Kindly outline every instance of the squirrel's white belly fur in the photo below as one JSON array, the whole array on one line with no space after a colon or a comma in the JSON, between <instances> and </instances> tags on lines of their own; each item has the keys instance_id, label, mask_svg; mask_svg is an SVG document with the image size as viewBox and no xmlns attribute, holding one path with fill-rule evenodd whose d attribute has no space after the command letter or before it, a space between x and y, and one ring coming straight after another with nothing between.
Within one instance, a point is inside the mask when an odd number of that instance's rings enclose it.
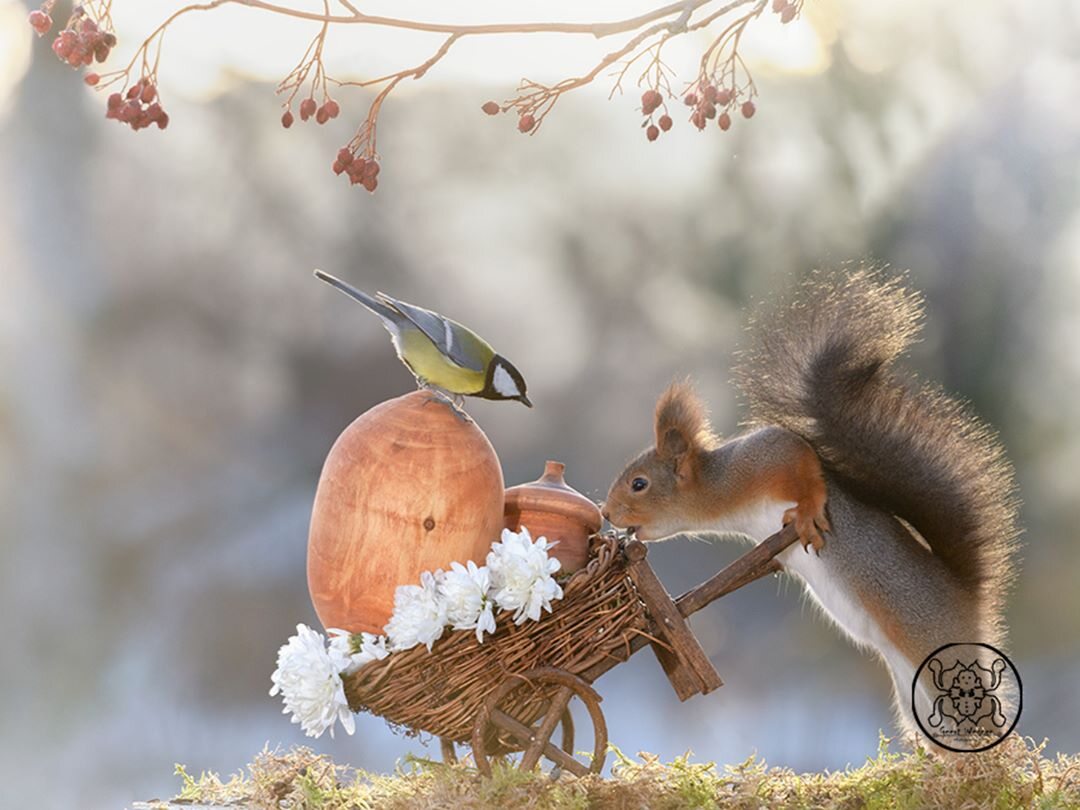
<instances>
[{"instance_id":1,"label":"squirrel's white belly fur","mask_svg":"<svg viewBox=\"0 0 1080 810\"><path fill-rule=\"evenodd\" d=\"M820 557L812 548L808 553L797 541L776 557L786 571L802 579L811 598L836 625L859 646L872 648L883 657L896 679L906 678L909 685L913 670L910 663L891 643L841 577L836 576L829 566L828 542ZM730 514L707 527L711 532L748 534L756 545L782 529L784 512L795 506L795 502L762 501Z\"/></svg>"}]
</instances>

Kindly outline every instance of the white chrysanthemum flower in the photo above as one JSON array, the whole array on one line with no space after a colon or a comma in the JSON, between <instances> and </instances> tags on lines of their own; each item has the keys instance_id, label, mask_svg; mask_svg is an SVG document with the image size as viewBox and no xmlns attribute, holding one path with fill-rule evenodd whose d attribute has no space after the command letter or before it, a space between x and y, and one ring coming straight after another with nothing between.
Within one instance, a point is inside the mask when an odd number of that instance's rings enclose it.
<instances>
[{"instance_id":1,"label":"white chrysanthemum flower","mask_svg":"<svg viewBox=\"0 0 1080 810\"><path fill-rule=\"evenodd\" d=\"M327 646L323 635L300 623L296 632L278 652L277 668L272 675L273 686L269 695L282 694L284 703L283 713L291 713L293 723L299 723L307 736L318 737L327 729L333 738L335 722L339 719L349 735L355 732L355 721L346 699L340 674L349 664L348 655L342 652L340 644Z\"/></svg>"},{"instance_id":2,"label":"white chrysanthemum flower","mask_svg":"<svg viewBox=\"0 0 1080 810\"><path fill-rule=\"evenodd\" d=\"M560 562L547 554L551 544L542 537L533 542L526 527L522 527L518 534L505 529L502 533L501 543L494 543L487 559L495 601L500 608L514 611L514 623L521 625L526 619L539 620L542 610L551 611L551 601L563 598L562 590L552 575L560 569Z\"/></svg>"},{"instance_id":3,"label":"white chrysanthemum flower","mask_svg":"<svg viewBox=\"0 0 1080 810\"><path fill-rule=\"evenodd\" d=\"M351 634L346 631L330 627L327 632L330 636L329 647L346 658L347 666L342 670L342 674L350 674L356 671L369 662L385 658L389 653L386 647L387 640L385 636L378 636L368 633Z\"/></svg>"},{"instance_id":4,"label":"white chrysanthemum flower","mask_svg":"<svg viewBox=\"0 0 1080 810\"><path fill-rule=\"evenodd\" d=\"M421 584L398 586L395 591L394 610L390 620L384 628L391 651L402 651L424 643L430 652L433 643L442 635L446 622L446 610L439 593L438 585L444 575L441 570L434 573L425 572L421 574Z\"/></svg>"},{"instance_id":5,"label":"white chrysanthemum flower","mask_svg":"<svg viewBox=\"0 0 1080 810\"><path fill-rule=\"evenodd\" d=\"M495 629L494 602L489 596L490 584L490 575L486 566L479 567L471 560L464 566L457 562L451 563L451 569L445 573L439 587L446 614L446 620L455 630L475 629L478 642L483 642L483 632L493 633Z\"/></svg>"}]
</instances>

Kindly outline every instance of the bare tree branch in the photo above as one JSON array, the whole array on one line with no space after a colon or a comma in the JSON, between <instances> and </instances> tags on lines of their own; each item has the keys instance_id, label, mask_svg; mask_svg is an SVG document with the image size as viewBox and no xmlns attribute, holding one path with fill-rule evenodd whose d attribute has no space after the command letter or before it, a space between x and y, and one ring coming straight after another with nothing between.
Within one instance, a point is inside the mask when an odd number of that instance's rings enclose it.
<instances>
[{"instance_id":1,"label":"bare tree branch","mask_svg":"<svg viewBox=\"0 0 1080 810\"><path fill-rule=\"evenodd\" d=\"M119 83L120 90L109 95L108 116L138 129L157 123L163 129L168 122L156 90L164 34L175 19L189 13L233 5L321 24L297 65L279 84L276 91L284 97L282 123L287 129L295 120L293 106L299 96L298 117L323 124L338 116L341 107L329 88L379 88L353 138L339 152L332 169L373 192L379 170L376 136L378 119L387 96L406 78L419 79L445 57L457 40L474 36L546 34L586 35L599 39L626 34L626 39L585 73L548 85L522 78L516 95L501 103L487 101L482 109L490 115L514 111L520 132L534 134L562 95L592 83L606 71L615 78L609 97L621 92L629 70L644 64L635 84L644 90L641 97L642 126L651 141L674 125L667 103L677 95L670 82L675 73L661 58L664 45L674 37L725 23L701 56L695 78L685 84L683 100L690 109L689 120L699 130L715 118L721 130L729 128L736 110L749 119L754 113L757 88L737 49L748 25L769 7L788 23L801 12L802 0L680 0L632 17L602 22L504 22L453 24L367 14L347 0L334 0L345 13L332 11L330 0L324 0L322 13L294 7L285 0L208 0L179 7L148 35L125 67L105 74L87 73L86 82L100 90ZM324 45L331 28L360 25L444 34L443 42L429 58L417 65L373 78L345 81L330 77L323 62ZM74 12L52 46L61 59L78 68L104 60L115 43L110 14L113 0L85 0ZM40 35L49 30L54 0L47 0L31 16L31 23Z\"/></svg>"}]
</instances>

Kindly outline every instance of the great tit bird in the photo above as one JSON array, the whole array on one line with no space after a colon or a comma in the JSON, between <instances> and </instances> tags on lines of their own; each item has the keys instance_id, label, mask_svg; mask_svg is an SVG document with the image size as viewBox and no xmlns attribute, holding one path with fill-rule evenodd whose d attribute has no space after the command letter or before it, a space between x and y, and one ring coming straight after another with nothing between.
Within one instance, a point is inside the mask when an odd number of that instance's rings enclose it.
<instances>
[{"instance_id":1,"label":"great tit bird","mask_svg":"<svg viewBox=\"0 0 1080 810\"><path fill-rule=\"evenodd\" d=\"M437 313L395 299L380 292L373 297L337 278L320 270L315 270L314 275L362 304L379 317L390 334L399 359L408 367L422 387L435 387L449 393L457 400L466 395L495 400L517 400L531 408L532 404L527 396L525 380L517 368L470 329Z\"/></svg>"}]
</instances>

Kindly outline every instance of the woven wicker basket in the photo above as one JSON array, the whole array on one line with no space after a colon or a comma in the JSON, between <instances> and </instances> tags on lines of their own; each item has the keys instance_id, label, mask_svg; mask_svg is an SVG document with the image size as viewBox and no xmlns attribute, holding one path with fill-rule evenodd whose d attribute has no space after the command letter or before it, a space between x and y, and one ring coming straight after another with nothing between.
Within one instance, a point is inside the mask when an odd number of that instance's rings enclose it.
<instances>
[{"instance_id":1,"label":"woven wicker basket","mask_svg":"<svg viewBox=\"0 0 1080 810\"><path fill-rule=\"evenodd\" d=\"M555 667L577 675L610 658L627 659L631 653L630 645L636 636L649 634L650 622L646 607L628 573L622 541L612 536L593 538L588 564L563 584L564 595L542 619L515 626L508 610L497 616L497 631L478 644L473 630L451 631L434 644L431 653L422 645L370 663L344 679L346 696L353 711L368 711L414 733L425 732L456 742L468 741L485 698L509 675L541 667ZM514 693L505 709L524 724L534 721L543 713L547 699L540 691L524 689Z\"/></svg>"}]
</instances>

